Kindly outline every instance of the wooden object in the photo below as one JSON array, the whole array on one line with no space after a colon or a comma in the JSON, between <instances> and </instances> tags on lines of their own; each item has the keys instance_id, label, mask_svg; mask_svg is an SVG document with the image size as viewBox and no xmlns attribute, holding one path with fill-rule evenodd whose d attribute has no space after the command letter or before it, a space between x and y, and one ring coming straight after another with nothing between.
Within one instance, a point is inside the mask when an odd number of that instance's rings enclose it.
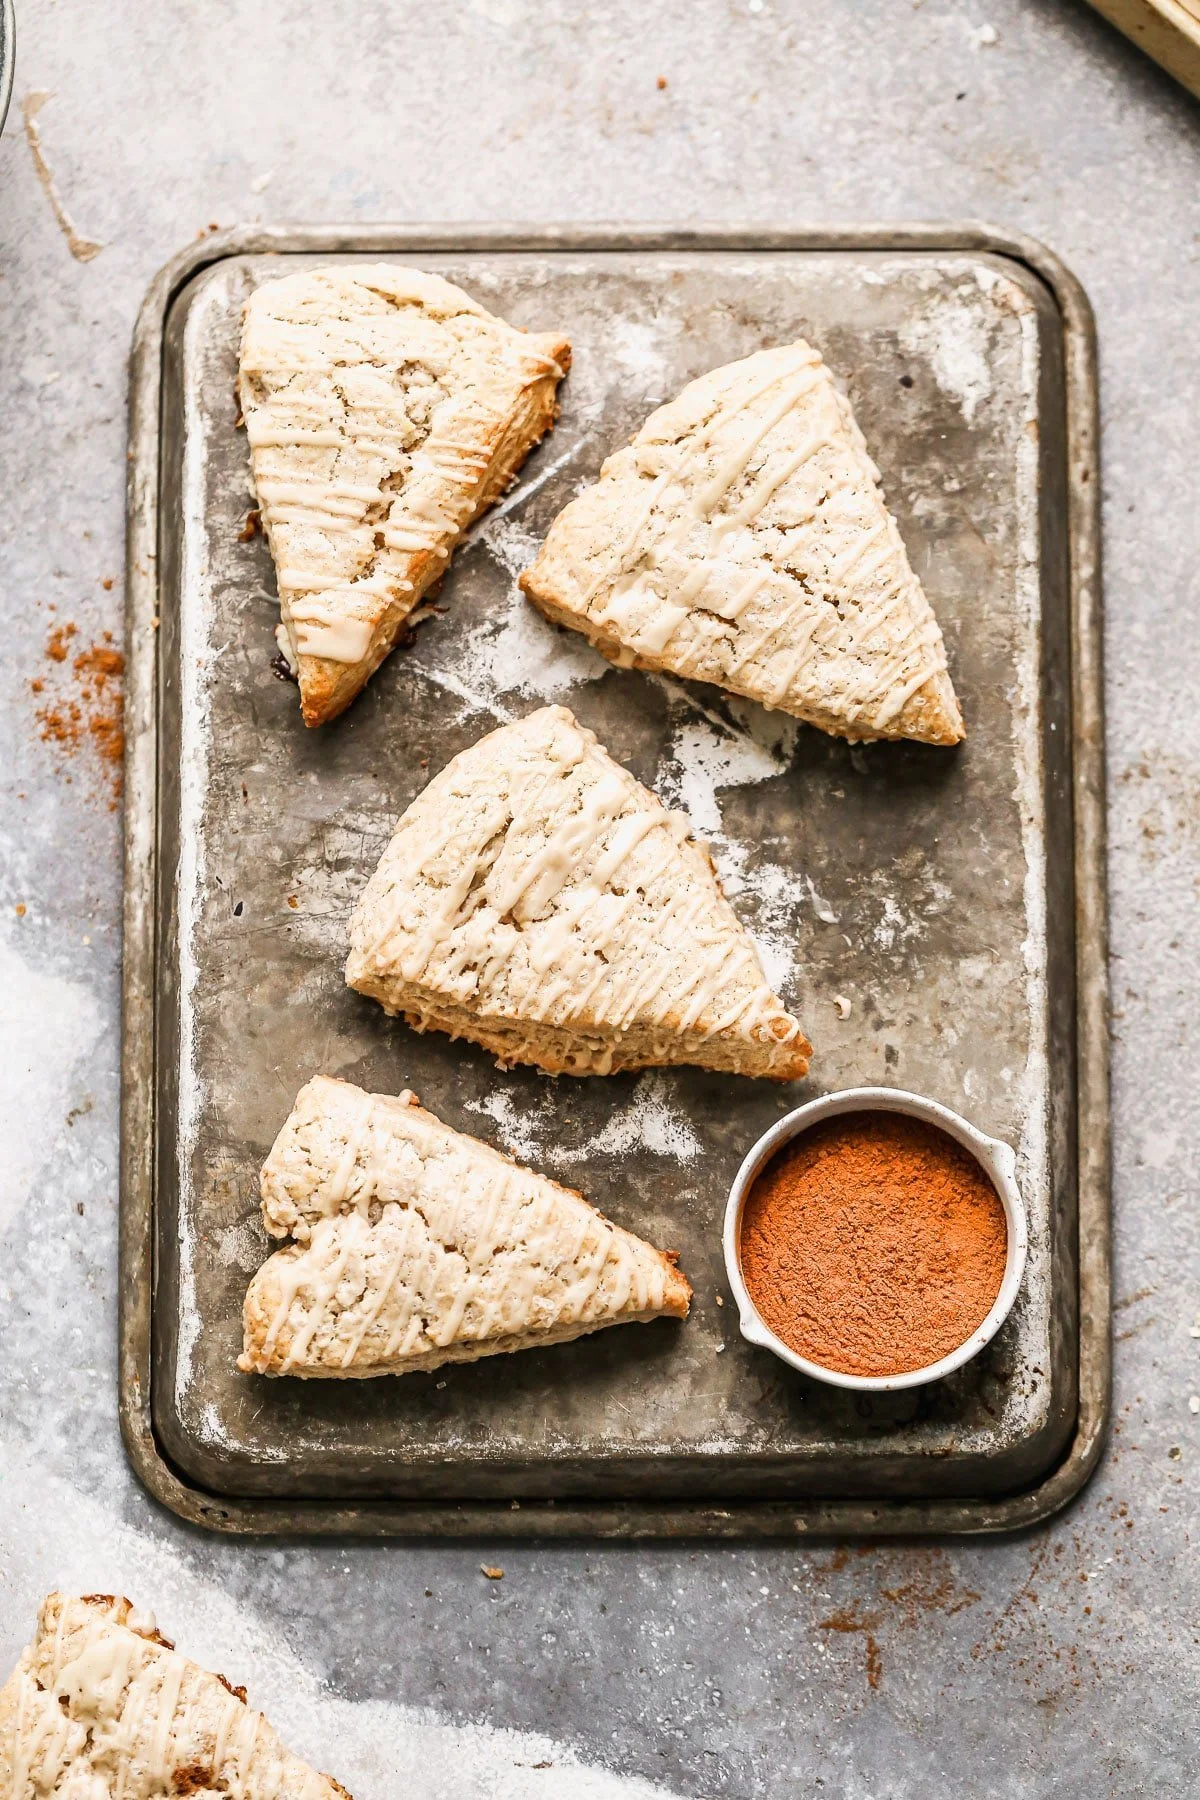
<instances>
[{"instance_id":1,"label":"wooden object","mask_svg":"<svg viewBox=\"0 0 1200 1800\"><path fill-rule=\"evenodd\" d=\"M1200 0L1089 0L1095 9L1193 94L1200 99Z\"/></svg>"}]
</instances>

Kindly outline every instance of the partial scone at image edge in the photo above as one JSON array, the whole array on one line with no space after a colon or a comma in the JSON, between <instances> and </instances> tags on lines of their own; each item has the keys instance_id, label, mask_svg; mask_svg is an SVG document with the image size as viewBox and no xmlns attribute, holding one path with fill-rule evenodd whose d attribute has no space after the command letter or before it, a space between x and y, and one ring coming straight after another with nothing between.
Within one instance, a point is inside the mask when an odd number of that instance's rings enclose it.
<instances>
[{"instance_id":1,"label":"partial scone at image edge","mask_svg":"<svg viewBox=\"0 0 1200 1800\"><path fill-rule=\"evenodd\" d=\"M158 1631L153 1615L139 1614L127 1598L106 1594L74 1596L52 1591L40 1605L36 1634L0 1693L0 1793L21 1800L47 1795L78 1796L83 1800L116 1800L132 1794L192 1795L194 1800L216 1800L233 1792L247 1800L352 1800L335 1779L319 1773L286 1749L265 1717L247 1704L245 1691L187 1659Z\"/></svg>"}]
</instances>

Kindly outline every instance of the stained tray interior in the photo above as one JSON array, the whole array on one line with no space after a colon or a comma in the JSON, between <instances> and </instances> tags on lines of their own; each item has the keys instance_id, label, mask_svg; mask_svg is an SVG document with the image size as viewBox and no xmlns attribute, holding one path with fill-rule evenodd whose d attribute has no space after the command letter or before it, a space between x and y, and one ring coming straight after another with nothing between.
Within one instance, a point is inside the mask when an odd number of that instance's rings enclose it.
<instances>
[{"instance_id":1,"label":"stained tray interior","mask_svg":"<svg viewBox=\"0 0 1200 1800\"><path fill-rule=\"evenodd\" d=\"M166 337L160 662L160 853L154 1425L166 1453L193 1481L224 1494L474 1497L994 1493L1029 1483L1055 1459L1073 1420L1075 1332L1071 844L1061 323L1049 294L1025 267L998 257L943 253L481 253L413 258L458 282L517 325L565 328L576 351L558 426L455 558L429 618L337 724L314 733L301 726L295 689L273 674L274 577L262 538L242 542L249 468L232 398L241 307L252 286L306 259L231 256L195 279L175 302ZM347 919L399 813L437 767L488 729L551 700L569 705L640 778L691 812L779 987L816 1045L811 1079L789 1089L684 1070L579 1082L496 1068L481 1050L412 1032L342 985ZM970 735L956 752L907 744L852 747L710 689L611 669L580 640L541 622L514 588L553 515L656 403L706 368L802 334L816 342L849 393L915 564L941 620ZM411 1086L430 1109L578 1187L614 1218L678 1253L697 1295L689 1322L617 1329L572 1344L399 1380L311 1383L237 1373L242 1293L269 1246L257 1217L256 1170L305 1078L321 1070L384 1092ZM955 1106L1016 1147L1032 1231L1029 1272L1014 1316L986 1353L951 1380L890 1398L853 1397L808 1382L741 1340L723 1276L719 1228L730 1179L751 1141L782 1112L815 1092L871 1081L913 1088Z\"/></svg>"}]
</instances>

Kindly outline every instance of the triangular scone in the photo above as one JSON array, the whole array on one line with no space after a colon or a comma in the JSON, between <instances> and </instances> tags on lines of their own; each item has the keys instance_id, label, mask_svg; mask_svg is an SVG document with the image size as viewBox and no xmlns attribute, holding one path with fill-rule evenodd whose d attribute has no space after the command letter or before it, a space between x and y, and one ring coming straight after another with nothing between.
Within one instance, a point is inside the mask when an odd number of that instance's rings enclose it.
<instances>
[{"instance_id":1,"label":"triangular scone","mask_svg":"<svg viewBox=\"0 0 1200 1800\"><path fill-rule=\"evenodd\" d=\"M906 737L947 745L963 738L963 724L947 668L942 634L881 495L878 475L852 413L816 350L800 341L709 372L651 415L631 444L607 459L596 482L555 518L536 563L520 578L523 589L549 619L582 632L610 660L713 683L851 740Z\"/></svg>"},{"instance_id":2,"label":"triangular scone","mask_svg":"<svg viewBox=\"0 0 1200 1800\"><path fill-rule=\"evenodd\" d=\"M678 1063L787 1080L804 1075L811 1046L766 982L755 946L722 894L709 854L690 837L687 816L670 812L561 707L548 707L484 737L450 762L405 811L353 917L346 981L422 1031L430 1027L473 1039L505 1063L532 1063L551 1073L584 1075Z\"/></svg>"},{"instance_id":3,"label":"triangular scone","mask_svg":"<svg viewBox=\"0 0 1200 1800\"><path fill-rule=\"evenodd\" d=\"M317 1076L304 1087L261 1172L262 1209L269 1232L297 1240L268 1259L251 1284L244 1307L245 1347L239 1366L247 1372L306 1377L360 1377L406 1373L569 1340L611 1325L687 1314L692 1289L668 1256L607 1220L579 1195L509 1160L488 1145L450 1128L420 1107L412 1095L374 1096L342 1081Z\"/></svg>"},{"instance_id":4,"label":"triangular scone","mask_svg":"<svg viewBox=\"0 0 1200 1800\"><path fill-rule=\"evenodd\" d=\"M556 417L556 388L570 362L570 346L560 334L530 335L494 317L461 290L435 275L411 268L358 264L296 273L261 285L247 302L238 387L250 443L253 481L276 568L281 612L280 647L299 680L304 720L309 726L324 723L344 710L393 647L404 621L439 575L464 528L500 495Z\"/></svg>"},{"instance_id":5,"label":"triangular scone","mask_svg":"<svg viewBox=\"0 0 1200 1800\"><path fill-rule=\"evenodd\" d=\"M179 1654L157 1631L152 1617L138 1615L128 1600L107 1595L72 1597L54 1592L41 1603L36 1635L0 1693L0 1794L18 1800L161 1800L189 1794L195 1800L349 1800L346 1790L287 1751L264 1716L246 1705L244 1693Z\"/></svg>"}]
</instances>

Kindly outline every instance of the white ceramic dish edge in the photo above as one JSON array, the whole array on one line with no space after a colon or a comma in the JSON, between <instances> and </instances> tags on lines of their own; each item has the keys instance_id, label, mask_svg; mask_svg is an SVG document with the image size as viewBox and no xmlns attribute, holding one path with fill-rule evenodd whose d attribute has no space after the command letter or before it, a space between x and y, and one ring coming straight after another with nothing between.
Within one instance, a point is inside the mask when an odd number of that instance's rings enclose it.
<instances>
[{"instance_id":1,"label":"white ceramic dish edge","mask_svg":"<svg viewBox=\"0 0 1200 1800\"><path fill-rule=\"evenodd\" d=\"M965 1118L939 1103L905 1091L882 1087L846 1089L818 1098L784 1116L755 1143L743 1161L731 1189L725 1215L723 1241L726 1270L739 1315L740 1330L746 1341L768 1350L801 1373L836 1387L869 1392L896 1391L936 1381L963 1366L991 1340L1012 1310L1024 1273L1028 1238L1025 1208L1015 1179L1015 1154L1007 1143L987 1136ZM905 1114L941 1128L974 1156L994 1184L1005 1211L1008 1229L1006 1267L995 1302L975 1332L956 1350L925 1368L889 1376L860 1376L827 1369L793 1352L763 1321L749 1295L741 1274L739 1247L741 1215L749 1189L765 1164L782 1146L825 1119L853 1111L883 1111Z\"/></svg>"}]
</instances>

